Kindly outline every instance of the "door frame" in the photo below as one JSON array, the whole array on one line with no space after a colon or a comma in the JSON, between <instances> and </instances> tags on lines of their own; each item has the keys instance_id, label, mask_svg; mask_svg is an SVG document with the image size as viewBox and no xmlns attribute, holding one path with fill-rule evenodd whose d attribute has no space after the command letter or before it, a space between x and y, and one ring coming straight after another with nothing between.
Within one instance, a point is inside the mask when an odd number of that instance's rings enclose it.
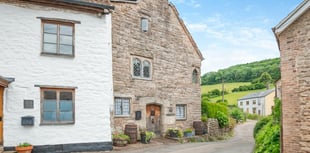
<instances>
[{"instance_id":1,"label":"door frame","mask_svg":"<svg viewBox=\"0 0 310 153\"><path fill-rule=\"evenodd\" d=\"M145 115L146 113L145 118L145 122L146 130L148 126L147 123L148 125L147 120L147 106L154 105L159 107L160 109L160 116L159 120L160 120L159 126L159 130L160 134L159 132L160 135L162 133L163 121L162 123L163 119L163 105L162 104L154 103L149 103L145 105ZM153 132L156 134L158 133Z\"/></svg>"},{"instance_id":2,"label":"door frame","mask_svg":"<svg viewBox=\"0 0 310 153\"><path fill-rule=\"evenodd\" d=\"M3 112L4 98L4 94L5 88L7 88L9 84L10 83L16 80L13 78L5 78L0 75L0 88L1 88L0 92L3 92L1 93L0 94L0 105L2 105L2 107L1 106L0 108L2 108L2 110L0 110L1 112L0 117L3 117L1 118L2 122L2 126L0 128L2 135L0 135L0 137L2 141L2 143L0 140L0 145L3 145L4 141L3 135L4 135L3 125L4 123L3 119L4 114Z\"/></svg>"}]
</instances>

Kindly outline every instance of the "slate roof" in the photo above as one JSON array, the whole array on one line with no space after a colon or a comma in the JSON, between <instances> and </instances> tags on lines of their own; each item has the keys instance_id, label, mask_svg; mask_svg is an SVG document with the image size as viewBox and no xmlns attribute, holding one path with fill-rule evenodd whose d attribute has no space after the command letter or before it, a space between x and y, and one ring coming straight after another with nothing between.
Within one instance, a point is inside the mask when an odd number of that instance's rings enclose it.
<instances>
[{"instance_id":1,"label":"slate roof","mask_svg":"<svg viewBox=\"0 0 310 153\"><path fill-rule=\"evenodd\" d=\"M268 90L260 92L252 93L245 96L237 100L242 100L255 98L259 98L264 97L268 95L274 91L275 91L275 89L272 89Z\"/></svg>"}]
</instances>

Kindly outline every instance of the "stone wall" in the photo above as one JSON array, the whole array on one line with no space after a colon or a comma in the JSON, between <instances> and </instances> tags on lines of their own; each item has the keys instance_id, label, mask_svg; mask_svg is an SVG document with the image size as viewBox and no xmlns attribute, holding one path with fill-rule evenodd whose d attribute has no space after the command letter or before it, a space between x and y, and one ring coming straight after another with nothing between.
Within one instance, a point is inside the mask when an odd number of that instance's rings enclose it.
<instances>
[{"instance_id":1,"label":"stone wall","mask_svg":"<svg viewBox=\"0 0 310 153\"><path fill-rule=\"evenodd\" d=\"M310 71L310 54L309 50L310 46L310 10L308 9L305 14L301 16L284 31L278 36L280 49L281 59L281 72L282 94L282 118L283 142L282 144L283 148L282 152L285 153L297 152L302 153L310 151L310 130L309 126L310 120L310 105L309 101L310 89L309 81Z\"/></svg>"},{"instance_id":2,"label":"stone wall","mask_svg":"<svg viewBox=\"0 0 310 153\"><path fill-rule=\"evenodd\" d=\"M161 106L161 133L165 132L168 127L173 127L177 126L181 128L191 127L194 120L200 120L201 111L200 96L200 82L196 83L192 83L192 73L195 68L198 72L199 77L200 75L201 58L188 34L184 29L173 6L170 5L167 0L141 0L136 3L125 3L111 2L115 7L112 17L113 61L113 71L114 97L127 97L131 99L130 116L112 118L114 129L123 129L126 123L133 122L143 129L146 125L145 118L146 114L145 109L147 104L156 104ZM131 62L133 56L143 57L150 60L152 64L151 73L151 79L136 79L132 77L131 69L132 71ZM176 104L187 104L187 116L186 120L176 121L175 116L175 108ZM142 32L141 27L141 18L148 19L149 27L147 32ZM134 120L134 111L142 111L142 119L137 121Z\"/></svg>"}]
</instances>

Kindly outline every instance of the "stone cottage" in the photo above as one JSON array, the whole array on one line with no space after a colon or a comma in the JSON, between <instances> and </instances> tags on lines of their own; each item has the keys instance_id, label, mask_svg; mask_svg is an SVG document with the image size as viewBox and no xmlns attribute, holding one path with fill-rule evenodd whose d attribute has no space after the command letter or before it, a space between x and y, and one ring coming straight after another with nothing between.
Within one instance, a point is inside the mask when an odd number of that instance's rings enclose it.
<instances>
[{"instance_id":1,"label":"stone cottage","mask_svg":"<svg viewBox=\"0 0 310 153\"><path fill-rule=\"evenodd\" d=\"M264 116L271 115L273 106L274 106L275 90L276 89L269 89L271 90L267 90L249 94L239 99L238 100L238 107L244 111L242 112L245 112L251 114L257 114L261 116Z\"/></svg>"},{"instance_id":2,"label":"stone cottage","mask_svg":"<svg viewBox=\"0 0 310 153\"><path fill-rule=\"evenodd\" d=\"M290 153L294 152L303 153L310 152L310 127L309 129L310 121L310 86L309 82L310 70L310 0L305 0L277 25L273 28L279 47L281 59L281 82L282 90L281 88L282 108L282 134L281 153Z\"/></svg>"},{"instance_id":3,"label":"stone cottage","mask_svg":"<svg viewBox=\"0 0 310 153\"><path fill-rule=\"evenodd\" d=\"M55 0L5 0L0 2L0 34L0 107L0 143L4 146L4 150L14 150L14 146L20 143L27 142L34 145L33 153L52 152L63 152L112 150L110 119L110 108L113 104L111 24L111 16L112 6L81 1Z\"/></svg>"},{"instance_id":4,"label":"stone cottage","mask_svg":"<svg viewBox=\"0 0 310 153\"><path fill-rule=\"evenodd\" d=\"M203 58L197 46L179 15L176 8L166 0L109 0L115 9L112 15L113 71L114 103L112 110L112 115L113 129L119 131L124 129L125 125L132 123L137 125L139 130L144 129L155 132L157 134L163 134L170 127L176 127L183 128L192 127L193 121L200 120L201 115L200 88L200 69Z\"/></svg>"}]
</instances>

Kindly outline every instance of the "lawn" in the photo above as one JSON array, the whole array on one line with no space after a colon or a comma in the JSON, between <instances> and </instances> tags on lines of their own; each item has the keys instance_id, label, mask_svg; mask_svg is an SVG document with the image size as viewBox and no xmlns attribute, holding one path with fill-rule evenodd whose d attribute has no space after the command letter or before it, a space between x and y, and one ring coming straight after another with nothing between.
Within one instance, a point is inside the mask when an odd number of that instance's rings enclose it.
<instances>
[{"instance_id":1,"label":"lawn","mask_svg":"<svg viewBox=\"0 0 310 153\"><path fill-rule=\"evenodd\" d=\"M248 82L239 82L237 83L225 83L224 85L224 89L230 93L225 95L224 94L224 99L226 99L227 100L229 105L233 105L237 104L237 100L242 97L247 95L248 94L261 91L266 89L257 90L253 90L240 92L236 92L232 93L231 90L234 88L236 88L243 85L249 85L252 83ZM206 93L209 91L216 89L222 90L222 84L216 84L214 85L207 85L201 86L201 94ZM223 98L220 96L218 97L212 98L211 101L217 102L215 101L220 100Z\"/></svg>"}]
</instances>

